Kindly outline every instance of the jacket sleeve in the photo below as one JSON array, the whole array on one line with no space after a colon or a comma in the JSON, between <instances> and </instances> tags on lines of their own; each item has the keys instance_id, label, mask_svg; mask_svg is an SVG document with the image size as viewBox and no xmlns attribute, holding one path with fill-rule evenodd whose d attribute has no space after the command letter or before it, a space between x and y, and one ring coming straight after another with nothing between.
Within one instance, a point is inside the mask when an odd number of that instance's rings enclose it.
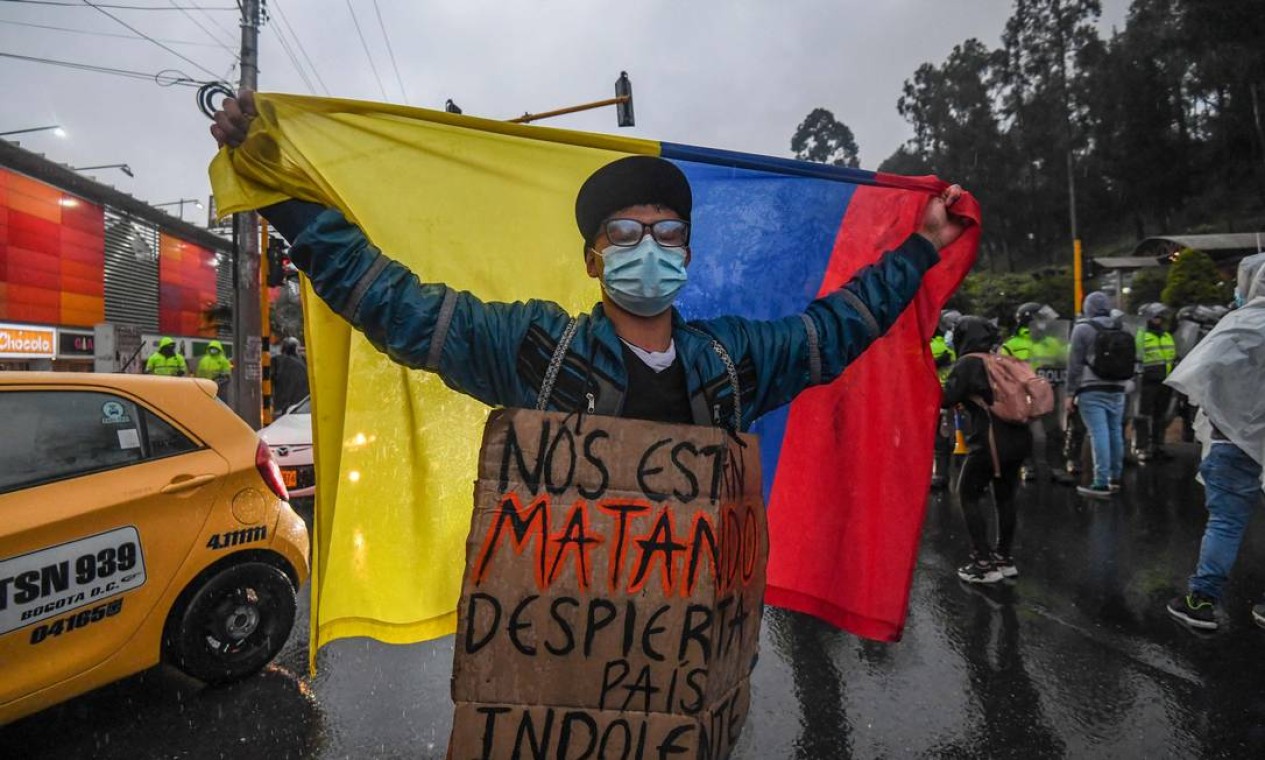
<instances>
[{"instance_id":1,"label":"jacket sleeve","mask_svg":"<svg viewBox=\"0 0 1265 760\"><path fill-rule=\"evenodd\" d=\"M335 209L322 211L294 236L290 254L295 265L308 276L314 292L335 312L367 337L373 346L406 367L436 372L448 386L491 405L520 405L525 403L517 378L516 363L518 349L530 325L538 322L553 334L559 334L569 317L558 305L541 301L522 303L484 303L468 292L459 292L441 284L422 283L407 267L389 258L369 242L364 233Z\"/></svg>"},{"instance_id":2,"label":"jacket sleeve","mask_svg":"<svg viewBox=\"0 0 1265 760\"><path fill-rule=\"evenodd\" d=\"M735 317L723 318L709 323L715 332L733 335L738 344L735 360L748 355L755 366L756 380L751 419L787 403L807 387L831 382L872 343L887 332L914 297L926 272L940 260L933 243L914 233L896 250L885 253L878 262L862 269L841 288L812 302L802 314L773 321L754 321Z\"/></svg>"},{"instance_id":3,"label":"jacket sleeve","mask_svg":"<svg viewBox=\"0 0 1265 760\"><path fill-rule=\"evenodd\" d=\"M1078 324L1073 328L1073 332L1070 338L1070 343L1066 383L1066 393L1072 395L1079 389L1087 360L1088 349L1092 341L1093 328L1087 324Z\"/></svg>"},{"instance_id":4,"label":"jacket sleeve","mask_svg":"<svg viewBox=\"0 0 1265 760\"><path fill-rule=\"evenodd\" d=\"M957 362L944 383L941 402L941 408L951 408L968 400L973 396L978 396L990 404L995 400L987 379L987 373L982 360L976 357L964 357Z\"/></svg>"}]
</instances>

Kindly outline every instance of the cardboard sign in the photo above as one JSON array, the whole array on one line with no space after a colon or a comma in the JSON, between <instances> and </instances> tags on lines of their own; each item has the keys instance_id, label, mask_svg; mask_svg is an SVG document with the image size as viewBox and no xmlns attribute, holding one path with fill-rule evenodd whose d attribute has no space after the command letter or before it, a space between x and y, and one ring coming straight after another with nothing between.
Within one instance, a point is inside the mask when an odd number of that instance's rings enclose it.
<instances>
[{"instance_id":1,"label":"cardboard sign","mask_svg":"<svg viewBox=\"0 0 1265 760\"><path fill-rule=\"evenodd\" d=\"M520 410L495 410L490 416L484 434L459 614L452 689L456 706L450 756L454 758L726 758L737 740L749 706L748 678L758 647L768 547L757 438L714 428Z\"/></svg>"}]
</instances>

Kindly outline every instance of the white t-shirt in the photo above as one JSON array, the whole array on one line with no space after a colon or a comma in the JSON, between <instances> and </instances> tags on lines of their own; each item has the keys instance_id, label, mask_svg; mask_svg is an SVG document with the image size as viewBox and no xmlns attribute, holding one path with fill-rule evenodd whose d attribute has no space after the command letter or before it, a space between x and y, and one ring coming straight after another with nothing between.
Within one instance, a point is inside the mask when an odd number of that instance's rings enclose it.
<instances>
[{"instance_id":1,"label":"white t-shirt","mask_svg":"<svg viewBox=\"0 0 1265 760\"><path fill-rule=\"evenodd\" d=\"M675 341L671 341L666 351L660 352L648 351L621 338L625 345L629 347L634 354L656 373L660 373L668 368L676 359Z\"/></svg>"}]
</instances>

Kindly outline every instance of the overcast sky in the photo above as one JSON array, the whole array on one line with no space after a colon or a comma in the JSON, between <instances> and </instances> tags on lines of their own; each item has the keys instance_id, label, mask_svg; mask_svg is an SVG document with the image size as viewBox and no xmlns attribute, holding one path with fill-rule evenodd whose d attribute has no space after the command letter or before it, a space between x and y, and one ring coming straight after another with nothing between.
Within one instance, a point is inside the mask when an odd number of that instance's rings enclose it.
<instances>
[{"instance_id":1,"label":"overcast sky","mask_svg":"<svg viewBox=\"0 0 1265 760\"><path fill-rule=\"evenodd\" d=\"M972 36L997 46L1011 0L688 0L375 0L317 0L267 0L273 17L261 33L260 89L381 100L438 108L451 97L469 114L503 119L611 96L619 71L628 70L634 89L637 127L619 131L611 109L553 119L549 126L635 135L646 138L784 156L796 126L813 107L825 107L854 130L864 167L874 168L910 135L895 106L902 84L922 62L941 62L954 45ZM206 166L214 152L207 121L196 108L193 89L0 57L0 132L57 123L68 131L64 140L48 133L21 136L22 146L72 166L127 162L136 178L112 169L89 174L152 203L209 196ZM144 39L82 34L28 26L34 24L120 35L135 34L99 10L67 0L68 6L0 0L0 52L152 73L173 68L195 79L237 79L238 17L234 0L100 0L117 5L148 6L167 10L108 10L204 69ZM1103 33L1123 23L1129 0L1104 0ZM284 39L311 81L311 91L285 52ZM205 214L186 207L186 219L205 224ZM369 54L358 36L351 8L364 34ZM384 27L395 59L388 56Z\"/></svg>"}]
</instances>

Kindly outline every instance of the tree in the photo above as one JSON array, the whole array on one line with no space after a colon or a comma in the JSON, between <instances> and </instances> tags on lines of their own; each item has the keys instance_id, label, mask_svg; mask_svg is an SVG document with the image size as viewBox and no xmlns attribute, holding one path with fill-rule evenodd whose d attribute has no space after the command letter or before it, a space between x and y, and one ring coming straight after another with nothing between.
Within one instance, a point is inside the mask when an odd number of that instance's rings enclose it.
<instances>
[{"instance_id":1,"label":"tree","mask_svg":"<svg viewBox=\"0 0 1265 760\"><path fill-rule=\"evenodd\" d=\"M1067 247L1069 209L1068 196L1069 170L1085 147L1082 125L1086 105L1077 97L1083 72L1080 66L1083 51L1098 39L1093 23L1101 14L1100 0L1014 0L1014 9L1002 35L1004 63L1001 67L1001 108L1008 139L1016 158L1010 167L1019 180L1012 192L1015 218L1026 239L1017 241L1028 263L1037 263L1042 254L1048 256ZM1078 191L1085 178L1077 173Z\"/></svg>"},{"instance_id":2,"label":"tree","mask_svg":"<svg viewBox=\"0 0 1265 760\"><path fill-rule=\"evenodd\" d=\"M1159 267L1139 269L1134 273L1130 283L1128 299L1128 310L1134 314L1143 304L1159 302L1163 302L1163 291L1167 283L1168 273L1166 269Z\"/></svg>"},{"instance_id":3,"label":"tree","mask_svg":"<svg viewBox=\"0 0 1265 760\"><path fill-rule=\"evenodd\" d=\"M851 129L836 119L831 111L823 108L814 108L799 125L791 141L791 149L797 159L854 168L859 166L859 149Z\"/></svg>"},{"instance_id":4,"label":"tree","mask_svg":"<svg viewBox=\"0 0 1265 760\"><path fill-rule=\"evenodd\" d=\"M1075 184L1077 232L1092 255L1123 253L1145 235L1243 231L1265 228L1265 43L1263 0L1131 0L1126 24L1103 40L1095 26L1102 0L1011 0L1013 8L997 49L971 38L956 46L944 61L922 63L904 83L896 108L912 129L912 138L879 165L881 170L904 174L934 174L967 186L979 199L986 215L981 242L981 264L988 269L1015 272L1061 264L1070 255L1069 184Z\"/></svg>"},{"instance_id":5,"label":"tree","mask_svg":"<svg viewBox=\"0 0 1265 760\"><path fill-rule=\"evenodd\" d=\"M1013 325L1015 312L1022 303L1035 302L1049 305L1065 318L1074 314L1072 280L1070 273L1063 269L1049 268L1028 273L1002 273L975 271L969 274L950 302L951 306L962 312L996 319L1004 325Z\"/></svg>"},{"instance_id":6,"label":"tree","mask_svg":"<svg viewBox=\"0 0 1265 760\"><path fill-rule=\"evenodd\" d=\"M1125 210L1139 239L1147 235L1147 219L1153 220L1152 230L1167 231L1189 188L1189 132L1182 94L1182 83L1190 77L1190 64L1181 50L1182 38L1175 7L1180 0L1134 0L1125 31L1116 33L1108 43L1088 46L1080 62L1087 71L1079 96L1086 105L1085 126L1087 137L1094 150L1082 160L1105 178L1108 194L1104 202L1086 205L1086 209L1108 208L1107 216L1096 214L1091 223L1114 223L1120 210Z\"/></svg>"},{"instance_id":7,"label":"tree","mask_svg":"<svg viewBox=\"0 0 1265 760\"><path fill-rule=\"evenodd\" d=\"M1200 304L1223 304L1230 300L1233 291L1220 277L1212 259L1204 252L1185 248L1178 255L1168 272L1167 283L1162 293L1162 299L1165 304L1174 309L1189 305Z\"/></svg>"},{"instance_id":8,"label":"tree","mask_svg":"<svg viewBox=\"0 0 1265 760\"><path fill-rule=\"evenodd\" d=\"M969 39L954 48L942 66L923 64L905 84L897 105L898 111L914 128L914 137L881 165L880 170L898 173L932 173L970 188L989 213L989 223L985 225L981 245L984 256L996 268L1013 269L1010 254L1012 239L1021 239L1023 233L1011 226L1014 216L1009 210L1013 176L1008 170L1014 162L1001 131L995 107L999 54L975 39Z\"/></svg>"},{"instance_id":9,"label":"tree","mask_svg":"<svg viewBox=\"0 0 1265 760\"><path fill-rule=\"evenodd\" d=\"M281 286L278 297L272 302L269 315L272 340L275 344L287 337L294 337L302 341L304 336L304 330L302 306L298 291L298 281L290 281Z\"/></svg>"}]
</instances>

